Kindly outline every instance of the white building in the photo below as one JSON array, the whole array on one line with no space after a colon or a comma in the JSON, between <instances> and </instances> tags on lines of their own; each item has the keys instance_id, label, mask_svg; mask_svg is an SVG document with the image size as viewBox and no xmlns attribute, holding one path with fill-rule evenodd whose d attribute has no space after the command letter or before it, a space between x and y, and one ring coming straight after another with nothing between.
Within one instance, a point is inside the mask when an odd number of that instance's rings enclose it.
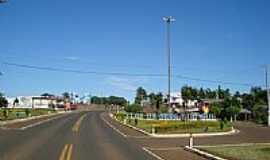
<instances>
[{"instance_id":1,"label":"white building","mask_svg":"<svg viewBox=\"0 0 270 160\"><path fill-rule=\"evenodd\" d=\"M185 102L183 98L182 97L181 92L173 92L172 94L171 92L170 99L170 103L173 109L177 112L183 112L185 110L189 112L195 112L199 111L199 107L197 105L197 100L188 100L186 103ZM184 106L184 102L185 103L186 107L187 108L182 107Z\"/></svg>"},{"instance_id":2,"label":"white building","mask_svg":"<svg viewBox=\"0 0 270 160\"><path fill-rule=\"evenodd\" d=\"M61 103L62 102L57 99L59 98L54 97L36 96L20 96L16 97L7 97L8 103L8 108L56 108L57 105ZM18 101L18 103L15 103L16 98Z\"/></svg>"}]
</instances>

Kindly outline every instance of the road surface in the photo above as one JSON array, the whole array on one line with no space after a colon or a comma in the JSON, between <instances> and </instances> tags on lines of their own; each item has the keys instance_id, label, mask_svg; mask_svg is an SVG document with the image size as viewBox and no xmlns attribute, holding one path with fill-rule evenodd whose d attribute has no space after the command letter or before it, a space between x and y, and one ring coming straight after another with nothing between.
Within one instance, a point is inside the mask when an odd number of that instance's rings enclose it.
<instances>
[{"instance_id":1,"label":"road surface","mask_svg":"<svg viewBox=\"0 0 270 160\"><path fill-rule=\"evenodd\" d=\"M148 160L157 159L143 150L142 147L118 133L101 119L100 115L101 111L93 111L91 112L83 112L68 114L64 116L24 130L11 129L9 130L0 130L0 159L3 160L67 160L75 160L107 160L141 160L146 159Z\"/></svg>"},{"instance_id":2,"label":"road surface","mask_svg":"<svg viewBox=\"0 0 270 160\"><path fill-rule=\"evenodd\" d=\"M184 150L183 147L189 143L187 138L152 138L134 130L124 126L109 117L107 113L102 110L95 109L90 111L77 111L72 113L19 123L5 126L5 128L0 128L0 160L77 160L206 160L203 158L190 152ZM194 138L195 145L212 145L238 143L270 143L270 128L258 126L258 125L246 123L241 123L234 125L241 130L239 134L227 136L221 136Z\"/></svg>"}]
</instances>

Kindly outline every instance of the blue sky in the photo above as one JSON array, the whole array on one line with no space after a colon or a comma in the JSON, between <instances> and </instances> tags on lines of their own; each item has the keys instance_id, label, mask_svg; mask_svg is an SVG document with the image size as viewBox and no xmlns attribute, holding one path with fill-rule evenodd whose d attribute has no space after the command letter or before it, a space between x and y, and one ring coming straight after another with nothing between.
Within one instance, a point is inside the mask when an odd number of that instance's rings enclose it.
<instances>
[{"instance_id":1,"label":"blue sky","mask_svg":"<svg viewBox=\"0 0 270 160\"><path fill-rule=\"evenodd\" d=\"M132 99L138 86L143 86L149 91L166 91L167 83L166 78L138 77L111 75L79 74L26 69L7 65L1 62L5 62L36 66L100 72L115 72L151 74L160 73L166 74L166 59L165 26L162 20L162 16L171 15L175 17L176 21L172 26L172 52L173 74L187 76L195 78L262 85L264 81L262 65L269 64L270 54L270 20L270 1L266 0L175 0L116 0L112 1L98 0L62 0L52 1L22 0L24 1L12 1L0 6L0 71L4 73L0 78L0 90L9 96L26 95L38 95L44 92L59 94L65 91L74 91L80 93L89 92L94 95L118 95ZM217 88L218 84L177 78L173 77L172 90L176 91L186 84L198 87L204 87ZM250 86L236 85L221 85L225 88L229 87L232 90L248 91Z\"/></svg>"}]
</instances>

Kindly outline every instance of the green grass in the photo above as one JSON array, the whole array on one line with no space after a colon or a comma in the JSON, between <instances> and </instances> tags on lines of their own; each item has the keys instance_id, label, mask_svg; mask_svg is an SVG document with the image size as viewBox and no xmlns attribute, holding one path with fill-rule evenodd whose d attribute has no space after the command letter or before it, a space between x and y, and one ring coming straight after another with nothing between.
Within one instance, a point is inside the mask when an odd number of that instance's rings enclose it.
<instances>
[{"instance_id":1,"label":"green grass","mask_svg":"<svg viewBox=\"0 0 270 160\"><path fill-rule=\"evenodd\" d=\"M30 115L33 116L45 115L46 114L56 112L55 110L51 109L29 109L13 108L5 109L1 108L0 111L0 120L9 120L25 118L27 117L27 110L29 110ZM8 118L4 117L4 110L7 110L8 112Z\"/></svg>"},{"instance_id":2,"label":"green grass","mask_svg":"<svg viewBox=\"0 0 270 160\"><path fill-rule=\"evenodd\" d=\"M240 146L222 147L214 147L204 148L202 149L210 153L221 157L224 158L232 160L270 160L270 145L253 145L251 146Z\"/></svg>"},{"instance_id":3,"label":"green grass","mask_svg":"<svg viewBox=\"0 0 270 160\"><path fill-rule=\"evenodd\" d=\"M224 124L224 125L223 129L221 129L219 121L187 121L189 122L181 121L176 121L156 120L138 120L138 122L136 126L135 124L135 120L133 119L128 119L127 122L129 124L135 126L144 130L150 133L153 127L155 128L156 133L164 134L164 133L168 134L187 133L202 133L221 132L230 131L232 127L231 123L227 122L229 123ZM125 117L124 114L117 114L116 117L118 120L123 121Z\"/></svg>"}]
</instances>

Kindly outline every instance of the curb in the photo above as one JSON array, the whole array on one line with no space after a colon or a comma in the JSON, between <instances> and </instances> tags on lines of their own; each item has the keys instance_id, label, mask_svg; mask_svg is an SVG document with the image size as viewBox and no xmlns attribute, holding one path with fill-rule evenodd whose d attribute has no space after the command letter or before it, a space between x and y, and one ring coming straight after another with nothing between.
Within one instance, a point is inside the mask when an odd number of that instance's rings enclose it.
<instances>
[{"instance_id":1,"label":"curb","mask_svg":"<svg viewBox=\"0 0 270 160\"><path fill-rule=\"evenodd\" d=\"M153 135L148 132L144 131L144 130L133 126L128 124L126 124L122 122L117 119L111 114L109 114L110 117L118 122L123 125L127 127L131 128L144 134L150 136L151 136Z\"/></svg>"},{"instance_id":2,"label":"curb","mask_svg":"<svg viewBox=\"0 0 270 160\"><path fill-rule=\"evenodd\" d=\"M206 137L215 136L219 136L232 135L237 134L241 131L234 129L230 130L232 131L224 132L220 132L204 133L194 133L192 134L194 138L195 137ZM150 134L154 137L159 138L177 138L186 137L190 137L190 134L188 133L184 133L186 134Z\"/></svg>"},{"instance_id":3,"label":"curb","mask_svg":"<svg viewBox=\"0 0 270 160\"><path fill-rule=\"evenodd\" d=\"M60 111L62 112L48 114L37 116L30 117L21 119L17 119L11 120L0 122L0 126L11 124L21 122L25 122L31 120L33 120L46 117L51 117L51 116L63 114L69 113L71 112Z\"/></svg>"},{"instance_id":4,"label":"curb","mask_svg":"<svg viewBox=\"0 0 270 160\"><path fill-rule=\"evenodd\" d=\"M153 134L148 132L144 130L128 124L126 124L122 122L117 119L110 113L109 115L110 117L118 122L123 125L133 129L142 133L146 135L150 136L154 138L183 138L190 137L190 135L189 133L181 134ZM231 131L225 132L220 132L204 133L192 133L193 137L204 137L217 136L221 136L237 134L241 131L238 130L233 128Z\"/></svg>"},{"instance_id":5,"label":"curb","mask_svg":"<svg viewBox=\"0 0 270 160\"><path fill-rule=\"evenodd\" d=\"M222 158L206 152L198 149L189 147L190 146L185 146L184 149L188 151L192 152L199 155L200 156L201 156L208 159L215 160L228 160L223 158Z\"/></svg>"}]
</instances>

